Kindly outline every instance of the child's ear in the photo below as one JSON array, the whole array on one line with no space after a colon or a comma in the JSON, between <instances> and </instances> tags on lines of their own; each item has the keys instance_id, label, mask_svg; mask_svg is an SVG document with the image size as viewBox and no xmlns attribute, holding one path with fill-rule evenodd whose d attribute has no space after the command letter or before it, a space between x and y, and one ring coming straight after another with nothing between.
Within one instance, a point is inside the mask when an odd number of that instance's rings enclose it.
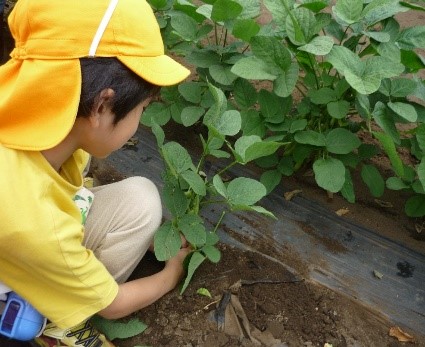
<instances>
[{"instance_id":1,"label":"child's ear","mask_svg":"<svg viewBox=\"0 0 425 347\"><path fill-rule=\"evenodd\" d=\"M92 112L90 117L90 121L92 122L94 126L98 126L100 119L100 117L109 112L111 112L111 107L112 101L115 95L115 91L110 88L106 88L108 89L103 89L100 93L93 106Z\"/></svg>"}]
</instances>

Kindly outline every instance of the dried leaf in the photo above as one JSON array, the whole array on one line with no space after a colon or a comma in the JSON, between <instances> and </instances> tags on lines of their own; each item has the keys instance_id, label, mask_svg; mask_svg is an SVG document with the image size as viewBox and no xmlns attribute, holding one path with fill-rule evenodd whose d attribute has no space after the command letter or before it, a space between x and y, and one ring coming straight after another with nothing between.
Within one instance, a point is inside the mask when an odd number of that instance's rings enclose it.
<instances>
[{"instance_id":1,"label":"dried leaf","mask_svg":"<svg viewBox=\"0 0 425 347\"><path fill-rule=\"evenodd\" d=\"M294 197L302 192L302 190L294 190L290 192L285 192L284 195L285 200L290 201Z\"/></svg>"},{"instance_id":2,"label":"dried leaf","mask_svg":"<svg viewBox=\"0 0 425 347\"><path fill-rule=\"evenodd\" d=\"M138 137L132 137L126 142L125 146L134 146L138 144L139 142L139 141Z\"/></svg>"},{"instance_id":3,"label":"dried leaf","mask_svg":"<svg viewBox=\"0 0 425 347\"><path fill-rule=\"evenodd\" d=\"M420 235L425 228L425 226L422 224L415 224L415 228L418 234L419 233Z\"/></svg>"},{"instance_id":4,"label":"dried leaf","mask_svg":"<svg viewBox=\"0 0 425 347\"><path fill-rule=\"evenodd\" d=\"M374 199L375 202L380 206L386 208L392 208L393 206L391 202L389 202L377 199Z\"/></svg>"},{"instance_id":5,"label":"dried leaf","mask_svg":"<svg viewBox=\"0 0 425 347\"><path fill-rule=\"evenodd\" d=\"M94 184L93 182L93 178L91 177L85 177L83 183L85 188L93 188Z\"/></svg>"},{"instance_id":6,"label":"dried leaf","mask_svg":"<svg viewBox=\"0 0 425 347\"><path fill-rule=\"evenodd\" d=\"M242 282L243 281L239 280L233 284L229 287L230 291L234 293L238 291L242 286Z\"/></svg>"},{"instance_id":7,"label":"dried leaf","mask_svg":"<svg viewBox=\"0 0 425 347\"><path fill-rule=\"evenodd\" d=\"M399 342L414 342L414 337L409 334L403 331L398 326L396 327L391 327L389 331L389 335L398 339Z\"/></svg>"},{"instance_id":8,"label":"dried leaf","mask_svg":"<svg viewBox=\"0 0 425 347\"><path fill-rule=\"evenodd\" d=\"M338 216L342 216L347 214L349 213L349 209L347 208L342 208L338 210L337 209L336 213Z\"/></svg>"},{"instance_id":9,"label":"dried leaf","mask_svg":"<svg viewBox=\"0 0 425 347\"><path fill-rule=\"evenodd\" d=\"M376 278L381 279L383 278L383 274L375 270L373 270L373 273Z\"/></svg>"}]
</instances>

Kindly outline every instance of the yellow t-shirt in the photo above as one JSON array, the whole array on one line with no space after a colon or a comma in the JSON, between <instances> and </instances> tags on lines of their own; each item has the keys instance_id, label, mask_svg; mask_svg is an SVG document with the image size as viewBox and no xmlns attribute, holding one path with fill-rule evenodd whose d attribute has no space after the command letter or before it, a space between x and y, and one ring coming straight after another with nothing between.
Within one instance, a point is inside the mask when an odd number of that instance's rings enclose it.
<instances>
[{"instance_id":1,"label":"yellow t-shirt","mask_svg":"<svg viewBox=\"0 0 425 347\"><path fill-rule=\"evenodd\" d=\"M63 166L60 173L55 171L40 152L13 150L0 145L0 196L2 201L0 209L0 280L26 299L42 314L61 328L68 328L76 325L109 305L117 295L118 285L100 261L95 257L93 253L82 245L84 229L81 223L81 215L73 200L74 195L82 185L82 171L88 160L88 154L79 149Z\"/></svg>"}]
</instances>

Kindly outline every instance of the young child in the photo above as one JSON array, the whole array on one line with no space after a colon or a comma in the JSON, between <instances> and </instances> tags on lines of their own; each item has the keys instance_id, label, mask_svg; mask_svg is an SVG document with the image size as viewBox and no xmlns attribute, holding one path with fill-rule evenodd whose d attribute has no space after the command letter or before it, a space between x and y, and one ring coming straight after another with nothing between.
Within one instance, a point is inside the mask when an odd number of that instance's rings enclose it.
<instances>
[{"instance_id":1,"label":"young child","mask_svg":"<svg viewBox=\"0 0 425 347\"><path fill-rule=\"evenodd\" d=\"M146 0L76 0L72 1L50 0L19 0L7 20L16 45L8 62L0 67L0 193L2 200L0 238L0 281L31 303L50 322L38 340L40 346L56 345L57 338L62 346L99 347L113 346L89 324L89 318L95 314L111 319L121 318L151 304L175 287L183 275L182 261L191 249L184 243L178 255L167 262L163 270L151 276L126 282L132 272L152 243L153 236L161 221L161 201L156 187L147 178L135 177L112 184L94 188L87 201L93 200L83 226L77 195L83 183L82 173L91 155L102 158L124 145L137 129L141 115L158 87L180 83L190 72L178 63L165 55L159 28L153 13Z\"/></svg>"}]
</instances>

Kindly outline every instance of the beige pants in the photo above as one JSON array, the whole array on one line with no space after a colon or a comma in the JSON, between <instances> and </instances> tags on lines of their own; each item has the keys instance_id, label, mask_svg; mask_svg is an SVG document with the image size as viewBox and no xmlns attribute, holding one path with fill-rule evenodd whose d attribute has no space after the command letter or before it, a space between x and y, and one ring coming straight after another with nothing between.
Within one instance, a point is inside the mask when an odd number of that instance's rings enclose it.
<instances>
[{"instance_id":1,"label":"beige pants","mask_svg":"<svg viewBox=\"0 0 425 347\"><path fill-rule=\"evenodd\" d=\"M162 216L162 209L160 197L157 189L153 182L143 177L132 177L121 181L91 189L95 196L85 226L85 232L84 243L86 247L92 250L98 259L102 262L119 284L126 281L142 258L153 241L153 237L161 222Z\"/></svg>"}]
</instances>

